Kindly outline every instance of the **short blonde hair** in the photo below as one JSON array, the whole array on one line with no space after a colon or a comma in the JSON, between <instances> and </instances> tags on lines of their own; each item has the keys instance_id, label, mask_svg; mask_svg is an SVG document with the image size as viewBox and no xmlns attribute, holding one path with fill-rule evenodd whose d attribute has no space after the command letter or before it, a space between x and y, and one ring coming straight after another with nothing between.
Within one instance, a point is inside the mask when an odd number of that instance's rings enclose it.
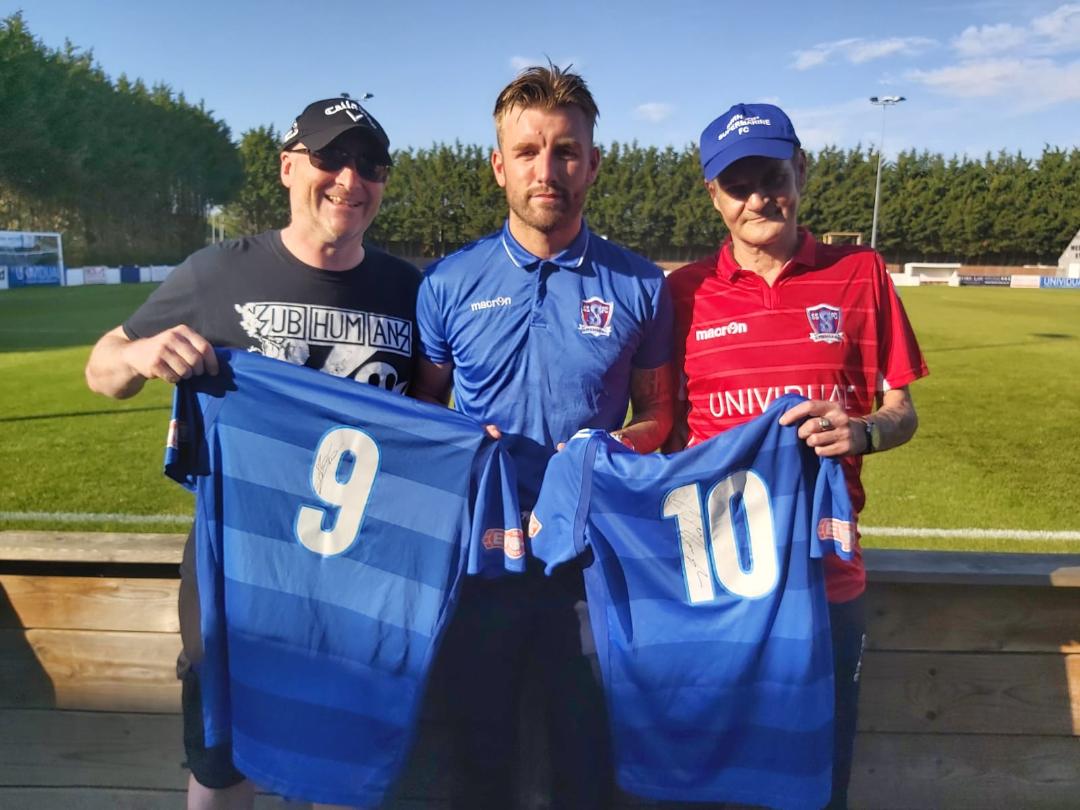
<instances>
[{"instance_id":1,"label":"short blonde hair","mask_svg":"<svg viewBox=\"0 0 1080 810\"><path fill-rule=\"evenodd\" d=\"M570 72L569 67L562 69L550 63L546 66L533 66L523 69L512 82L503 89L497 98L493 115L497 133L506 114L511 108L552 110L561 107L577 107L585 116L591 134L599 115L598 108L584 80L580 75Z\"/></svg>"}]
</instances>

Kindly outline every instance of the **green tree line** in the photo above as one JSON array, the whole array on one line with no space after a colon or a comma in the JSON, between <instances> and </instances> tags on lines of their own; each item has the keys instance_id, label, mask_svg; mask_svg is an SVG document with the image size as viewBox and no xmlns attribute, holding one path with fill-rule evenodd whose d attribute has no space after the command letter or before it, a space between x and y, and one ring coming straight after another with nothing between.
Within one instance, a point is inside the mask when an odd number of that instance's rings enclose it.
<instances>
[{"instance_id":1,"label":"green tree line","mask_svg":"<svg viewBox=\"0 0 1080 810\"><path fill-rule=\"evenodd\" d=\"M52 51L34 39L18 13L0 22L0 229L62 231L68 265L175 262L207 241L207 213L221 205L220 221L230 236L284 226L288 216L287 198L278 177L280 134L271 127L249 129L235 145L225 124L161 83L150 87L123 77L111 82L87 53L70 46ZM976 264L1053 263L1080 224L1080 148L1045 147L1037 158L1003 152L977 159L906 150L886 164L883 171L878 246L890 261L959 261ZM585 211L592 229L656 260L688 259L712 252L726 232L703 187L696 146L657 148L617 142L603 147L603 164ZM489 147L456 142L395 151L391 178L369 238L403 255L437 257L499 227L505 215L505 199L491 176ZM814 232L856 231L870 238L877 154L872 149L828 147L809 154L809 172L799 220Z\"/></svg>"},{"instance_id":2,"label":"green tree line","mask_svg":"<svg viewBox=\"0 0 1080 810\"><path fill-rule=\"evenodd\" d=\"M62 232L67 265L173 262L205 243L208 206L231 199L241 180L241 162L228 128L200 104L194 105L162 83L147 87L141 80L109 79L88 53L66 43L63 49L49 49L32 35L19 13L0 20L0 229Z\"/></svg>"},{"instance_id":3,"label":"green tree line","mask_svg":"<svg viewBox=\"0 0 1080 810\"><path fill-rule=\"evenodd\" d=\"M912 151L903 152L884 165L877 245L890 261L959 261L972 264L1054 263L1080 224L1080 149L1064 150L1047 146L1036 160L1004 152L978 160ZM603 148L602 166L585 213L593 230L656 260L690 259L712 252L727 233L704 188L696 146L658 148L616 143ZM420 149L398 150L380 214L369 233L372 240L404 255L438 257L502 225L506 202L491 173L488 148L457 142ZM868 243L872 224L877 152L828 147L809 155L808 178L799 221L817 235L832 231L861 232ZM246 133L240 145L251 195L262 203L277 200L276 216L242 214L239 202L227 207L232 222L280 226L287 221L287 199L277 180L278 144L264 128Z\"/></svg>"}]
</instances>

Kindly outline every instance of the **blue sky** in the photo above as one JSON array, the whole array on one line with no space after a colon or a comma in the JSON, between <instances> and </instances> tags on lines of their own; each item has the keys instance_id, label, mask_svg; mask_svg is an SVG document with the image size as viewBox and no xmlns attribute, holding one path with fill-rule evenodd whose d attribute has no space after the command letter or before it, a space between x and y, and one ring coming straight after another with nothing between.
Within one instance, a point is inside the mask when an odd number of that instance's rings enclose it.
<instances>
[{"instance_id":1,"label":"blue sky","mask_svg":"<svg viewBox=\"0 0 1080 810\"><path fill-rule=\"evenodd\" d=\"M32 32L52 47L66 40L92 52L105 73L165 82L191 100L201 100L238 135L254 125L271 124L283 131L307 102L345 92L376 95L366 106L385 126L395 147L426 146L439 141L492 144L490 113L496 94L521 66L540 62L573 63L588 81L601 107L596 139L680 147L696 140L705 124L735 102L770 101L788 110L806 147L877 145L883 114L866 100L873 95L904 95L908 101L887 111L886 154L909 148L977 156L1003 149L1037 156L1045 143L1068 148L1080 145L1080 2L910 0L904 3L822 1L751 3L711 2L647 1L514 3L471 0L373 2L248 0L162 2L156 0L0 0L0 16L21 9Z\"/></svg>"}]
</instances>

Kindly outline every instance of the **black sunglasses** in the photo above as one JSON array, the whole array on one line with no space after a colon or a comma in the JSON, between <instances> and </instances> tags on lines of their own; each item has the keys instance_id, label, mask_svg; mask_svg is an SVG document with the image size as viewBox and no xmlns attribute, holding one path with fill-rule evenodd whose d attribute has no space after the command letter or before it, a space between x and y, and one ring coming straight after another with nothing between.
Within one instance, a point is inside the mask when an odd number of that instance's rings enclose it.
<instances>
[{"instance_id":1,"label":"black sunglasses","mask_svg":"<svg viewBox=\"0 0 1080 810\"><path fill-rule=\"evenodd\" d=\"M304 147L287 150L291 152L306 153L309 157L311 164L318 170L332 173L336 173L352 162L358 175L362 178L371 182L385 183L388 179L390 169L388 165L379 163L362 154L358 154L333 146L328 146L318 150L310 150Z\"/></svg>"}]
</instances>

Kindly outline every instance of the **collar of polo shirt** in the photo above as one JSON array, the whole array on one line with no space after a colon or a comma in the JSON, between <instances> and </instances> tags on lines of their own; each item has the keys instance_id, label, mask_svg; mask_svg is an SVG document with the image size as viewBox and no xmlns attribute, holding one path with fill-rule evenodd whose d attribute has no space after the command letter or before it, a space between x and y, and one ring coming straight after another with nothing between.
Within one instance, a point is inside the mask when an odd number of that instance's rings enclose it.
<instances>
[{"instance_id":1,"label":"collar of polo shirt","mask_svg":"<svg viewBox=\"0 0 1080 810\"><path fill-rule=\"evenodd\" d=\"M517 266L524 269L534 269L546 261L565 269L575 269L580 268L584 261L588 250L591 234L586 222L582 219L582 225L577 235L568 247L550 259L540 259L524 248L512 235L509 228L509 220L505 221L502 232L502 240L503 246L511 261Z\"/></svg>"}]
</instances>

